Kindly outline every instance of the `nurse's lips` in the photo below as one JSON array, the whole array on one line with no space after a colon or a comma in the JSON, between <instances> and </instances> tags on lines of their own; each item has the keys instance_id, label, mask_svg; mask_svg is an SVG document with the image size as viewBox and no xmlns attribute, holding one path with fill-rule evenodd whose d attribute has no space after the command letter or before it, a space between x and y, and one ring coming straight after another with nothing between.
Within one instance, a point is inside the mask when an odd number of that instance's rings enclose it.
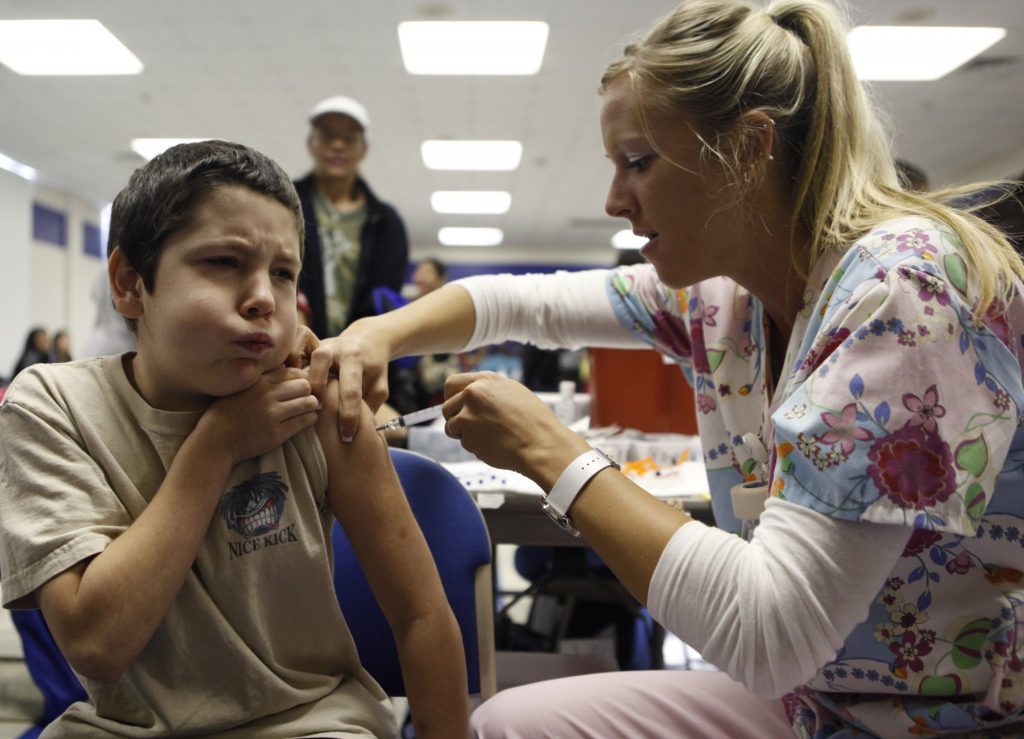
<instances>
[{"instance_id":1,"label":"nurse's lips","mask_svg":"<svg viewBox=\"0 0 1024 739\"><path fill-rule=\"evenodd\" d=\"M269 335L261 333L252 333L244 336L233 342L247 351L254 354L260 354L272 348L274 343Z\"/></svg>"}]
</instances>

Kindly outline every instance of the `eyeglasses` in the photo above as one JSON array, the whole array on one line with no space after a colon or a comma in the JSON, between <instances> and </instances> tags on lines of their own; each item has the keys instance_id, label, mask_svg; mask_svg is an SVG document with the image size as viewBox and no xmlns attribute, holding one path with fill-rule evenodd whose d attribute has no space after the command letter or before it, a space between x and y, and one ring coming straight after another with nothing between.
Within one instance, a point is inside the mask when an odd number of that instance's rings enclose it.
<instances>
[{"instance_id":1,"label":"eyeglasses","mask_svg":"<svg viewBox=\"0 0 1024 739\"><path fill-rule=\"evenodd\" d=\"M354 130L341 131L335 130L330 130L318 127L313 129L312 138L313 143L317 145L328 145L338 140L346 146L354 146L360 144L363 139L362 131Z\"/></svg>"}]
</instances>

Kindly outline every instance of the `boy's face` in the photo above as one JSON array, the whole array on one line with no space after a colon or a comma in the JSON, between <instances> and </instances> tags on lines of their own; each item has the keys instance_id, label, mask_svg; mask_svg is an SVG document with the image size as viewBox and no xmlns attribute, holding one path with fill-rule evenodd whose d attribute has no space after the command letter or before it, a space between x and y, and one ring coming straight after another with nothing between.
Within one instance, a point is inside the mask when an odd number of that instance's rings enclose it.
<instances>
[{"instance_id":1,"label":"boy's face","mask_svg":"<svg viewBox=\"0 0 1024 739\"><path fill-rule=\"evenodd\" d=\"M299 238L294 213L273 198L241 186L222 186L209 193L195 206L190 223L167 239L158 260L153 292L146 291L139 276L127 268L137 282L135 295L118 309L138 321L138 352L132 363L135 385L152 406L166 410L195 410L205 408L212 398L233 394L252 386L262 373L282 365L293 344L296 331L296 282L301 266Z\"/></svg>"}]
</instances>

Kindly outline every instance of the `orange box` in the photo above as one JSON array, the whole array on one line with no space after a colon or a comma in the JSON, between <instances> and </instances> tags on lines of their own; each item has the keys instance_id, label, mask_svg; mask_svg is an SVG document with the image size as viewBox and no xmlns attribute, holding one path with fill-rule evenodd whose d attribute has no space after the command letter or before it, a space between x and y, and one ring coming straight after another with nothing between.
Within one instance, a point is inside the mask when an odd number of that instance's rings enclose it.
<instances>
[{"instance_id":1,"label":"orange box","mask_svg":"<svg viewBox=\"0 0 1024 739\"><path fill-rule=\"evenodd\" d=\"M665 363L659 353L651 349L596 349L590 349L590 375L589 380L591 427L597 427L615 424L624 428L631 428L650 433L677 433L695 435L697 431L694 391L677 365Z\"/></svg>"}]
</instances>

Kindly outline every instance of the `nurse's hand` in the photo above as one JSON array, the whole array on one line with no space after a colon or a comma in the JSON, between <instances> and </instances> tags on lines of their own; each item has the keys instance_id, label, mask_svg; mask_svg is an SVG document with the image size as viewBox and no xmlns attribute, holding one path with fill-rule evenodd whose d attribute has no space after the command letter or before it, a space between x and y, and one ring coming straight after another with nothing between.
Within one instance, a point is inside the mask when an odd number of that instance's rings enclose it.
<instances>
[{"instance_id":1,"label":"nurse's hand","mask_svg":"<svg viewBox=\"0 0 1024 739\"><path fill-rule=\"evenodd\" d=\"M338 419L340 435L346 441L353 439L359 426L363 400L375 412L388 396L387 369L390 356L388 347L372 332L364 330L357 321L336 338L322 340L311 352L309 362L309 381L314 395L321 396L327 386L328 377L334 375L338 377Z\"/></svg>"},{"instance_id":2,"label":"nurse's hand","mask_svg":"<svg viewBox=\"0 0 1024 739\"><path fill-rule=\"evenodd\" d=\"M570 462L591 447L580 436L568 429L542 400L524 385L491 372L453 374L445 383L445 400L443 412L446 419L445 430L449 436L460 440L465 449L493 467L514 470L531 478L547 491Z\"/></svg>"}]
</instances>

